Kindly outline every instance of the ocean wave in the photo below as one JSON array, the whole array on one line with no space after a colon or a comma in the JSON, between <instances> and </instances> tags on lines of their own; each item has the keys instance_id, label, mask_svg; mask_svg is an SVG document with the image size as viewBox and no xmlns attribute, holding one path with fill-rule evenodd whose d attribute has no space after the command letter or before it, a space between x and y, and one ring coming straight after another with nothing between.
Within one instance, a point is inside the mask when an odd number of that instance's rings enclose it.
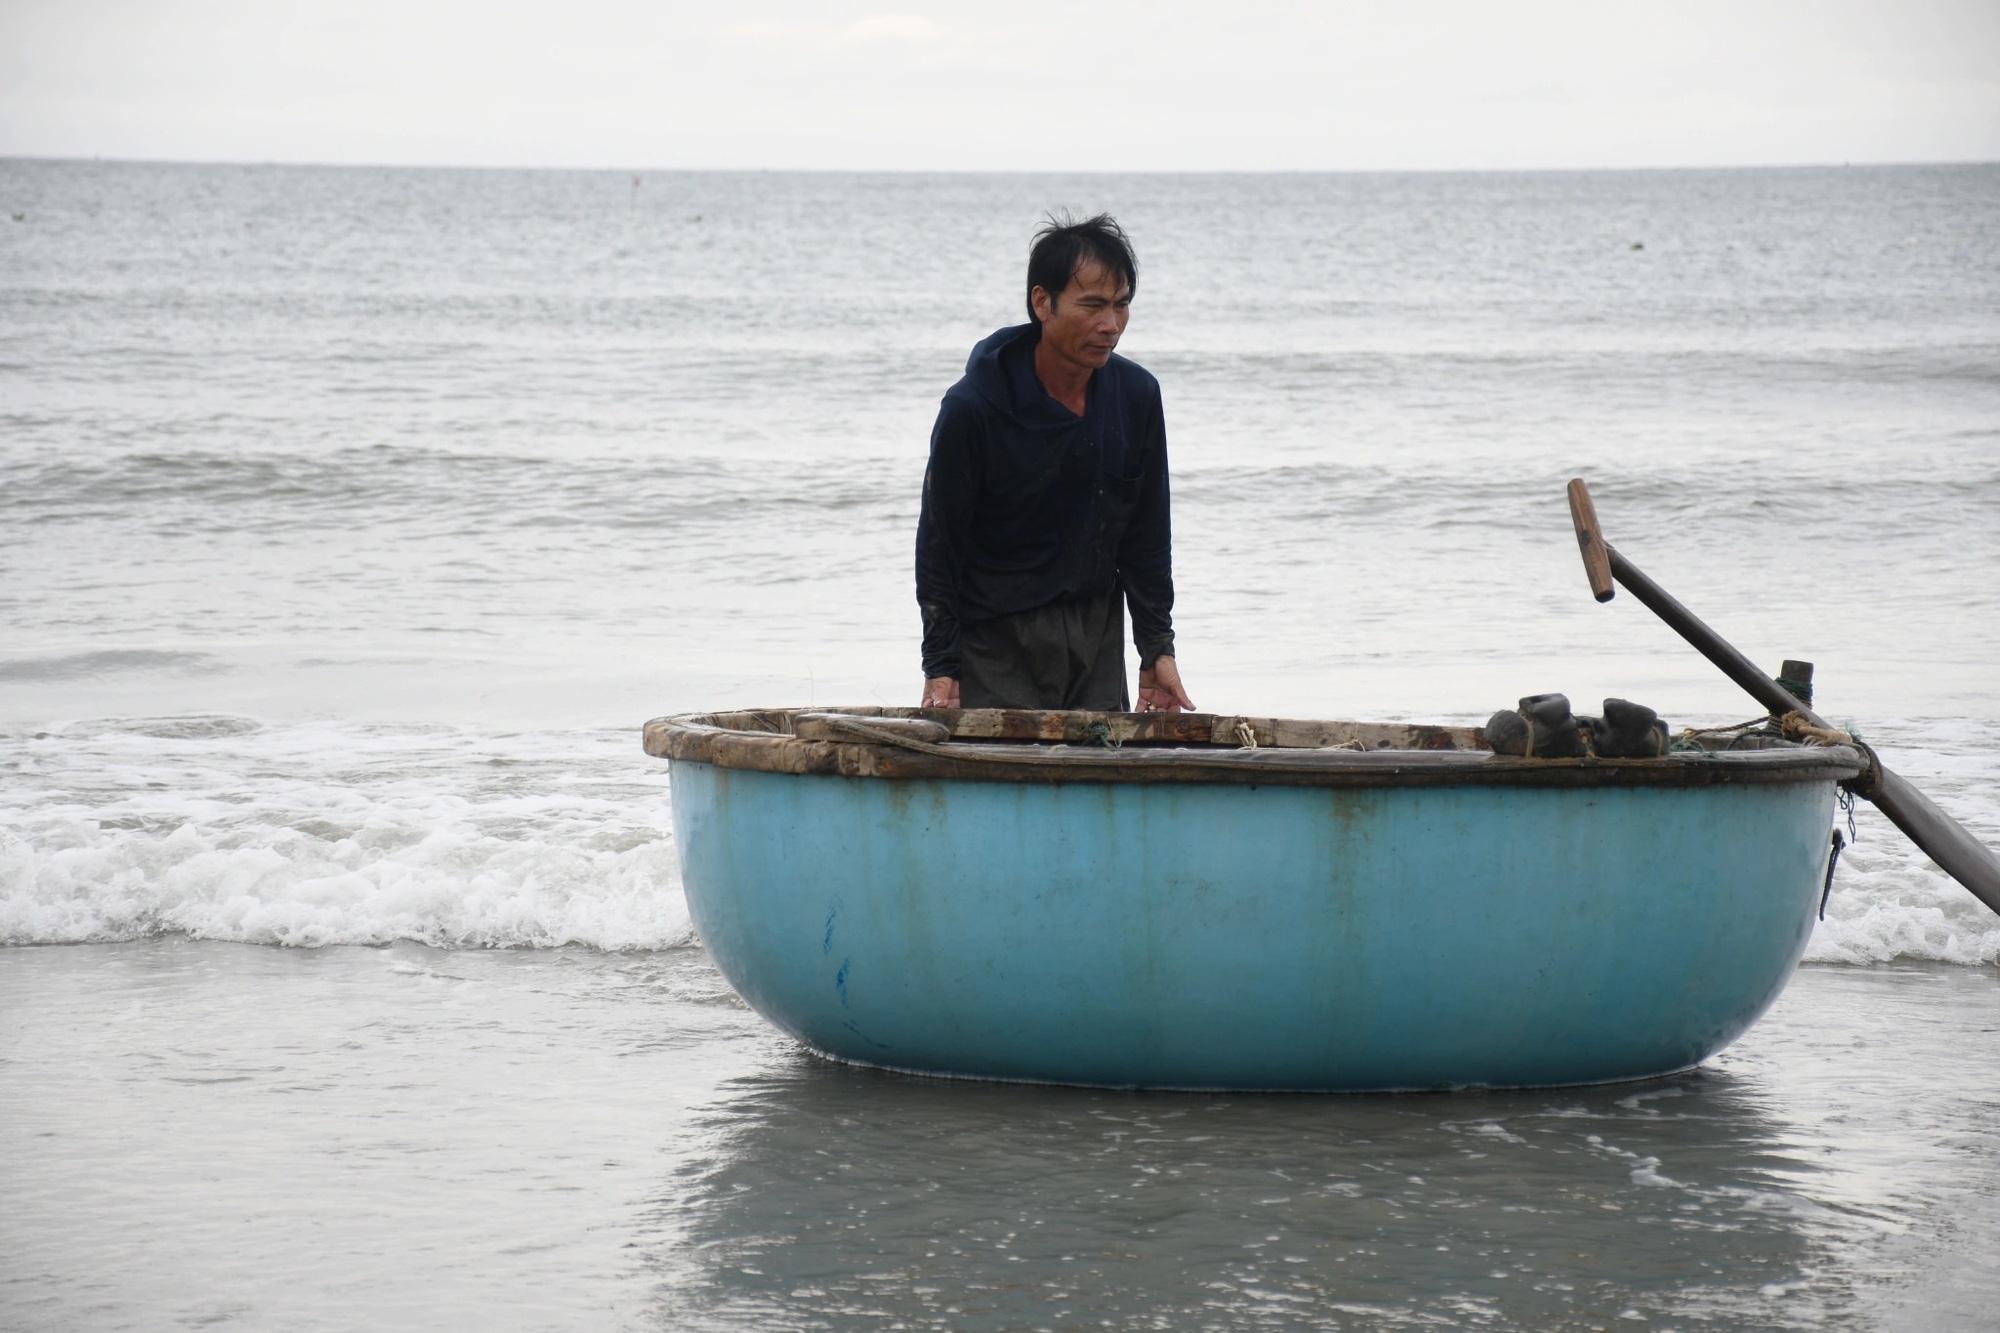
<instances>
[{"instance_id":1,"label":"ocean wave","mask_svg":"<svg viewBox=\"0 0 2000 1333\"><path fill-rule=\"evenodd\" d=\"M95 677L118 672L149 671L171 671L183 673L221 672L227 668L211 654L195 652L135 649L119 649L0 661L0 681L48 681Z\"/></svg>"},{"instance_id":2,"label":"ocean wave","mask_svg":"<svg viewBox=\"0 0 2000 1333\"><path fill-rule=\"evenodd\" d=\"M92 459L0 460L0 478L6 482L0 510L49 525L91 524L143 515L149 525L175 534L349 532L358 518L372 525L395 524L406 536L460 539L498 529L615 531L718 530L821 512L908 508L918 484L907 463L851 462L802 493L772 486L767 463L715 455L643 459L601 458L556 459L520 454L471 454L449 449L372 446L311 455L187 449L170 454L146 452Z\"/></svg>"},{"instance_id":3,"label":"ocean wave","mask_svg":"<svg viewBox=\"0 0 2000 1333\"><path fill-rule=\"evenodd\" d=\"M168 719L70 728L20 737L0 823L0 943L43 944L125 940L167 934L259 944L309 947L413 941L455 947L539 947L579 944L610 950L676 947L692 940L666 820L664 778L629 734L482 736L445 729L354 728L327 724L281 727L180 726Z\"/></svg>"}]
</instances>

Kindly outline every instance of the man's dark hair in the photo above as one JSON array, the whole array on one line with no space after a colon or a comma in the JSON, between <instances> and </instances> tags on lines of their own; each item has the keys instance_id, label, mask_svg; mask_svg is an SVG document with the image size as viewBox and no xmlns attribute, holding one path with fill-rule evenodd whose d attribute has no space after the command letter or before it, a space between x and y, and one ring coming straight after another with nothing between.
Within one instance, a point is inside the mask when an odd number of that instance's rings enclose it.
<instances>
[{"instance_id":1,"label":"man's dark hair","mask_svg":"<svg viewBox=\"0 0 2000 1333\"><path fill-rule=\"evenodd\" d=\"M1091 259L1123 279L1129 294L1136 294L1137 261L1128 238L1112 215L1100 213L1079 221L1066 214L1050 214L1035 234L1027 270L1027 305L1030 322L1037 322L1032 301L1032 290L1039 286L1050 294L1052 301L1060 296L1084 259Z\"/></svg>"}]
</instances>

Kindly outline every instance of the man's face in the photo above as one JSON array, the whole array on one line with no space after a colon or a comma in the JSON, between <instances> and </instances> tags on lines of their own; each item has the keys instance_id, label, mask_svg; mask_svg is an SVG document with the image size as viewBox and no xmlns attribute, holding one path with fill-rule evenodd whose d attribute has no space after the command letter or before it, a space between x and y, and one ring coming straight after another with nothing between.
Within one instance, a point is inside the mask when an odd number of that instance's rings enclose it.
<instances>
[{"instance_id":1,"label":"man's face","mask_svg":"<svg viewBox=\"0 0 2000 1333\"><path fill-rule=\"evenodd\" d=\"M1041 326L1041 339L1045 348L1056 356L1093 371L1106 365L1129 321L1131 295L1123 278L1088 256L1079 265L1057 300L1039 286L1032 291L1033 307Z\"/></svg>"}]
</instances>

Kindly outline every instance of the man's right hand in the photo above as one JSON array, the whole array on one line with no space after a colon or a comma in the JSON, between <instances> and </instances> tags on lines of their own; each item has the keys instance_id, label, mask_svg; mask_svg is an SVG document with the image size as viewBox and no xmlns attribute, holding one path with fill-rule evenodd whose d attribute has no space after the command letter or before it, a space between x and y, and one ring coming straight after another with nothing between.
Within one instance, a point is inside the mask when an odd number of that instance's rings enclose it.
<instances>
[{"instance_id":1,"label":"man's right hand","mask_svg":"<svg viewBox=\"0 0 2000 1333\"><path fill-rule=\"evenodd\" d=\"M1139 690L1138 711L1142 713L1194 711L1195 706L1182 684L1174 657L1163 655L1156 659L1153 667L1143 668L1139 674Z\"/></svg>"},{"instance_id":2,"label":"man's right hand","mask_svg":"<svg viewBox=\"0 0 2000 1333\"><path fill-rule=\"evenodd\" d=\"M960 683L957 678L947 677L926 678L923 689L920 707L929 708L960 708Z\"/></svg>"}]
</instances>

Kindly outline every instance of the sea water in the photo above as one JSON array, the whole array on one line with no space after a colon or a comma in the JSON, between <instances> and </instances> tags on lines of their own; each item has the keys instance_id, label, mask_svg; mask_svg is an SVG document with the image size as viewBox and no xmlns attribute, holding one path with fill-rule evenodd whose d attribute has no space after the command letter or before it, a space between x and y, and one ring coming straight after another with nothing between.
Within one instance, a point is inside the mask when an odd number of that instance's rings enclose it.
<instances>
[{"instance_id":1,"label":"sea water","mask_svg":"<svg viewBox=\"0 0 2000 1333\"><path fill-rule=\"evenodd\" d=\"M2000 167L1590 174L1087 177L422 171L15 162L0 163L0 932L0 1316L33 1327L149 1327L179 1319L255 1326L1176 1327L1977 1324L1996 1295L2000 924L1865 807L1801 975L1767 1021L1700 1073L1635 1089L1431 1099L1201 1099L946 1086L821 1067L741 1008L705 961L678 895L665 774L636 744L645 717L732 705L913 702L920 680L908 562L930 419L973 341L1021 314L1024 246L1045 209L1113 210L1136 238L1142 273L1125 351L1161 377L1173 460L1181 666L1203 707L1252 713L1473 721L1529 692L1638 698L1680 727L1758 711L1633 601L1592 602L1569 533L1563 483L1589 477L1611 541L1755 658L1815 660L1821 704L1994 845L2000 811Z\"/></svg>"}]
</instances>

